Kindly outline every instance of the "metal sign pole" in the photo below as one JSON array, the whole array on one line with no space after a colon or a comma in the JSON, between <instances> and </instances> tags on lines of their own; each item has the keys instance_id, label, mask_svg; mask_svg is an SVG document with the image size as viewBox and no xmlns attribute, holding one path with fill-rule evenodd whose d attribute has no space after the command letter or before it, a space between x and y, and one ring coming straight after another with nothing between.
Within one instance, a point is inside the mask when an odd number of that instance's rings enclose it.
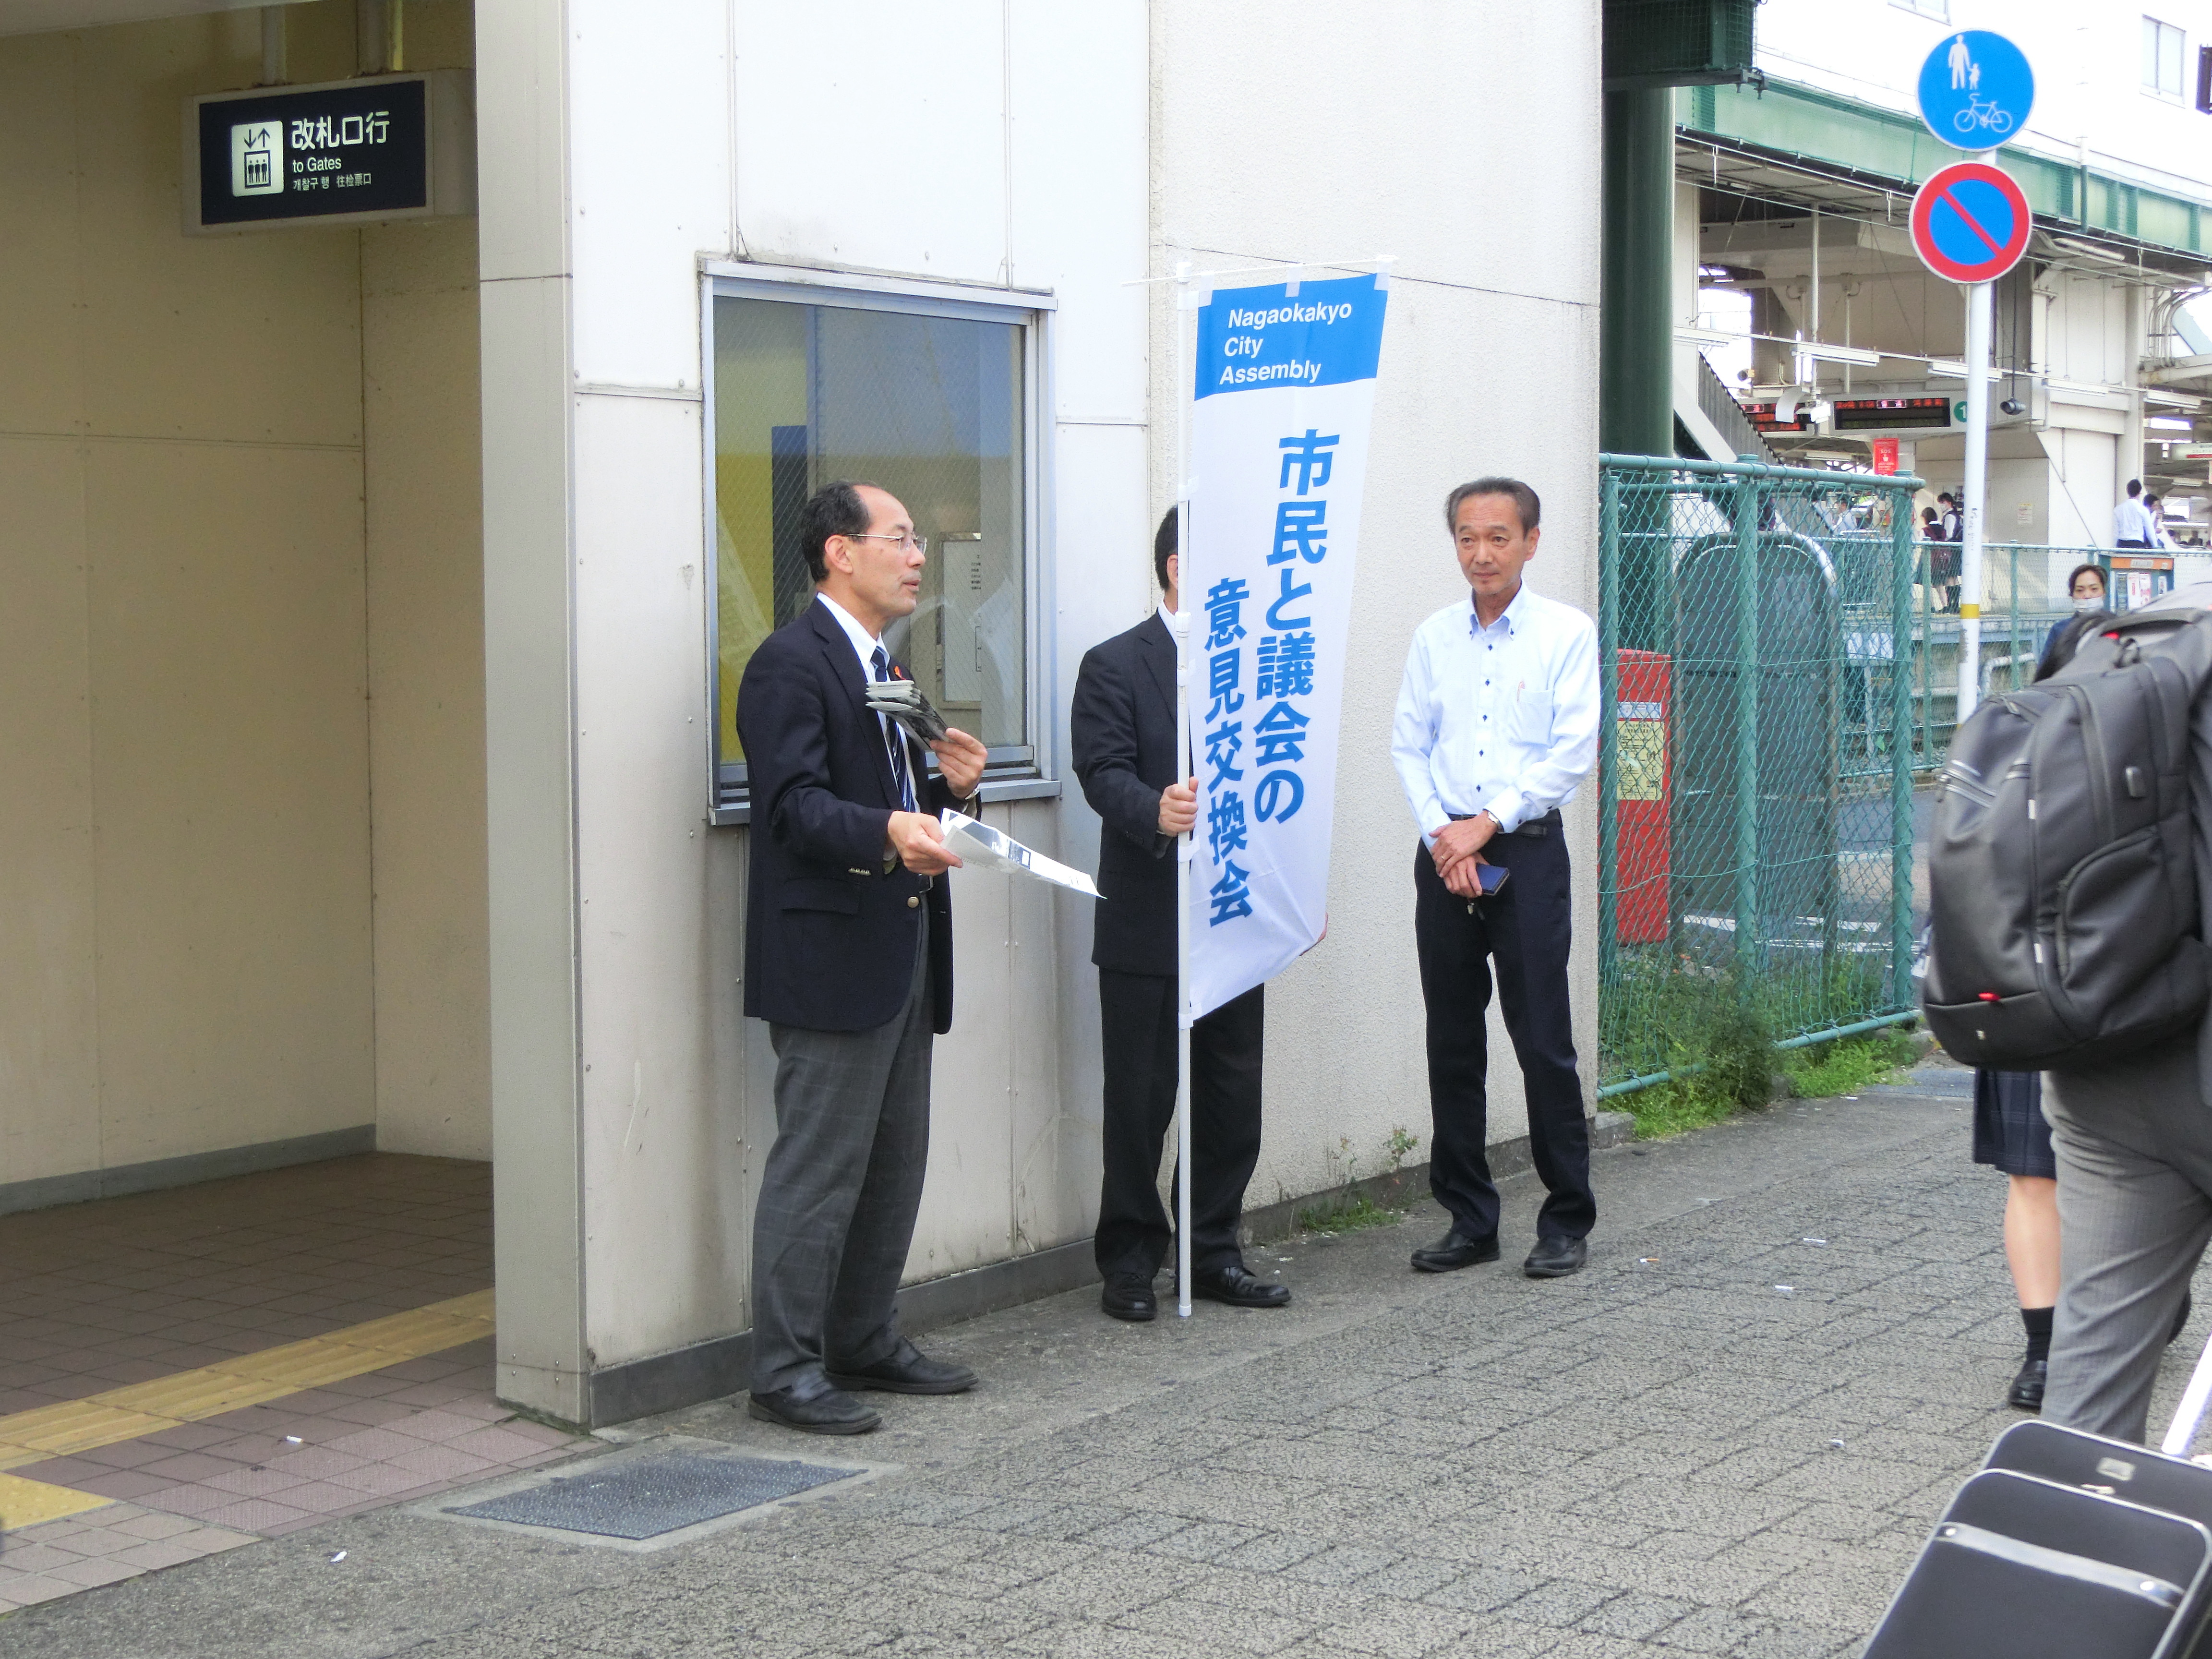
<instances>
[{"instance_id":1,"label":"metal sign pole","mask_svg":"<svg viewBox=\"0 0 2212 1659\"><path fill-rule=\"evenodd\" d=\"M1963 490L1960 580L1961 645L1958 667L1957 725L1962 725L1978 706L1981 634L1980 604L1983 589L1983 559L1989 408L1988 368L1992 327L1992 283L1980 281L1968 285L1966 328L1967 415Z\"/></svg>"},{"instance_id":2,"label":"metal sign pole","mask_svg":"<svg viewBox=\"0 0 2212 1659\"><path fill-rule=\"evenodd\" d=\"M1177 784L1193 775L1190 713L1192 635L1197 625L1188 511L1188 412L1190 390L1184 315L1194 306L1188 261L1177 264L1175 312L1175 399L1176 412L1176 491L1179 609L1184 619L1178 635L1176 678ZM1178 1316L1188 1319L1192 1315L1192 1178L1190 967L1190 886L1194 829L1181 836L1176 849L1177 1036L1176 1289Z\"/></svg>"}]
</instances>

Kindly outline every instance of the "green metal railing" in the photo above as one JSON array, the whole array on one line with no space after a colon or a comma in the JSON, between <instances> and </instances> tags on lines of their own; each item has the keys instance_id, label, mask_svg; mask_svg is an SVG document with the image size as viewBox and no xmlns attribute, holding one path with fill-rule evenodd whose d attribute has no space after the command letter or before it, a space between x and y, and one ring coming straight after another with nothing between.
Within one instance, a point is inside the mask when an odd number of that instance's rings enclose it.
<instances>
[{"instance_id":1,"label":"green metal railing","mask_svg":"<svg viewBox=\"0 0 2212 1659\"><path fill-rule=\"evenodd\" d=\"M1604 706L1600 774L1600 1096L1655 1084L1697 1062L1690 1036L1717 1006L1751 1004L1773 1036L1793 1044L1911 1018L1913 782L1932 722L1926 608L1933 611L1911 536L1914 479L1763 465L1601 456L1601 652Z\"/></svg>"}]
</instances>

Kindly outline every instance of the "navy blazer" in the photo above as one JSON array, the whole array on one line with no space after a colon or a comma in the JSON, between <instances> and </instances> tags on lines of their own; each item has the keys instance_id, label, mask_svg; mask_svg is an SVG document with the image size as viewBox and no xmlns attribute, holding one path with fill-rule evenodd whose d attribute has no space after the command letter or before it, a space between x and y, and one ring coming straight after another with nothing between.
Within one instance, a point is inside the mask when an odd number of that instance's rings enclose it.
<instances>
[{"instance_id":1,"label":"navy blazer","mask_svg":"<svg viewBox=\"0 0 2212 1659\"><path fill-rule=\"evenodd\" d=\"M884 866L888 818L900 803L879 720L864 703L866 680L848 635L819 599L763 641L745 666L735 714L748 769L751 812L744 1012L774 1023L819 1030L856 1031L878 1028L897 1015L910 988L921 915L928 915L934 1030L949 1030L952 1008L952 944L947 882ZM927 750L907 737L908 759L922 811L957 805L947 784L927 775Z\"/></svg>"},{"instance_id":2,"label":"navy blazer","mask_svg":"<svg viewBox=\"0 0 2212 1659\"><path fill-rule=\"evenodd\" d=\"M1080 664L1070 712L1073 760L1086 799L1103 820L1092 960L1097 967L1158 976L1176 974L1176 839L1158 831L1159 803L1164 789L1176 781L1175 716L1176 645L1157 611L1143 623L1092 647Z\"/></svg>"}]
</instances>

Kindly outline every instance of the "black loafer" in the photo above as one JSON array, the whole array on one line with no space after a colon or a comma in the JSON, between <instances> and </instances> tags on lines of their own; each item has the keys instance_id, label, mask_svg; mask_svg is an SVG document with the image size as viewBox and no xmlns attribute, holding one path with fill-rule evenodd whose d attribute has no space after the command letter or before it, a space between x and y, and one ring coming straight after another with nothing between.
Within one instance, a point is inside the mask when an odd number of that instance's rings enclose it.
<instances>
[{"instance_id":1,"label":"black loafer","mask_svg":"<svg viewBox=\"0 0 2212 1659\"><path fill-rule=\"evenodd\" d=\"M830 1382L840 1389L869 1389L908 1395L940 1395L965 1392L975 1387L979 1378L971 1369L954 1363L933 1360L921 1354L911 1342L903 1339L891 1356L872 1365L854 1370L825 1369Z\"/></svg>"},{"instance_id":2,"label":"black loafer","mask_svg":"<svg viewBox=\"0 0 2212 1659\"><path fill-rule=\"evenodd\" d=\"M1587 1245L1584 1240L1577 1238L1540 1238L1539 1243L1523 1263L1524 1274L1532 1278L1551 1278L1568 1276L1583 1270L1587 1260Z\"/></svg>"},{"instance_id":3,"label":"black loafer","mask_svg":"<svg viewBox=\"0 0 2212 1659\"><path fill-rule=\"evenodd\" d=\"M2006 1403L2013 1408L2033 1413L2039 1413L2045 1392L2048 1366L2047 1360L2027 1360L2022 1364L2008 1390Z\"/></svg>"},{"instance_id":4,"label":"black loafer","mask_svg":"<svg viewBox=\"0 0 2212 1659\"><path fill-rule=\"evenodd\" d=\"M1429 1273L1443 1273L1498 1261L1500 1252L1495 1234L1478 1238L1454 1230L1448 1232L1436 1245L1412 1252L1411 1265L1416 1270Z\"/></svg>"},{"instance_id":5,"label":"black loafer","mask_svg":"<svg viewBox=\"0 0 2212 1659\"><path fill-rule=\"evenodd\" d=\"M1271 1309L1286 1306L1291 1298L1288 1286L1258 1279L1240 1264L1211 1273L1194 1272L1192 1285L1193 1297L1243 1308Z\"/></svg>"},{"instance_id":6,"label":"black loafer","mask_svg":"<svg viewBox=\"0 0 2212 1659\"><path fill-rule=\"evenodd\" d=\"M752 1418L804 1432L825 1435L857 1435L874 1431L881 1423L878 1414L835 1387L804 1398L788 1388L765 1394L756 1392L749 1395L748 1412Z\"/></svg>"},{"instance_id":7,"label":"black loafer","mask_svg":"<svg viewBox=\"0 0 2212 1659\"><path fill-rule=\"evenodd\" d=\"M1100 1304L1103 1311L1110 1316L1132 1322L1151 1322L1157 1316L1158 1306L1152 1277L1133 1273L1117 1273L1107 1279L1102 1289Z\"/></svg>"}]
</instances>

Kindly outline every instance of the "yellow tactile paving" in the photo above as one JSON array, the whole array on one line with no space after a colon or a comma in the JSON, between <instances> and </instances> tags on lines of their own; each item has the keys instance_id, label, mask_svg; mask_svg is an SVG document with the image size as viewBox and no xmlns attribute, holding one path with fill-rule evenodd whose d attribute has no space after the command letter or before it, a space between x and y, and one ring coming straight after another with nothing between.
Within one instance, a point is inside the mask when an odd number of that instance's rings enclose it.
<instances>
[{"instance_id":1,"label":"yellow tactile paving","mask_svg":"<svg viewBox=\"0 0 2212 1659\"><path fill-rule=\"evenodd\" d=\"M0 1474L0 1531L15 1530L106 1506L112 1501L94 1495L9 1474Z\"/></svg>"},{"instance_id":2,"label":"yellow tactile paving","mask_svg":"<svg viewBox=\"0 0 2212 1659\"><path fill-rule=\"evenodd\" d=\"M495 1292L487 1290L164 1378L113 1389L82 1400L0 1417L0 1471L119 1443L187 1422L200 1420L436 1352L493 1334Z\"/></svg>"}]
</instances>

